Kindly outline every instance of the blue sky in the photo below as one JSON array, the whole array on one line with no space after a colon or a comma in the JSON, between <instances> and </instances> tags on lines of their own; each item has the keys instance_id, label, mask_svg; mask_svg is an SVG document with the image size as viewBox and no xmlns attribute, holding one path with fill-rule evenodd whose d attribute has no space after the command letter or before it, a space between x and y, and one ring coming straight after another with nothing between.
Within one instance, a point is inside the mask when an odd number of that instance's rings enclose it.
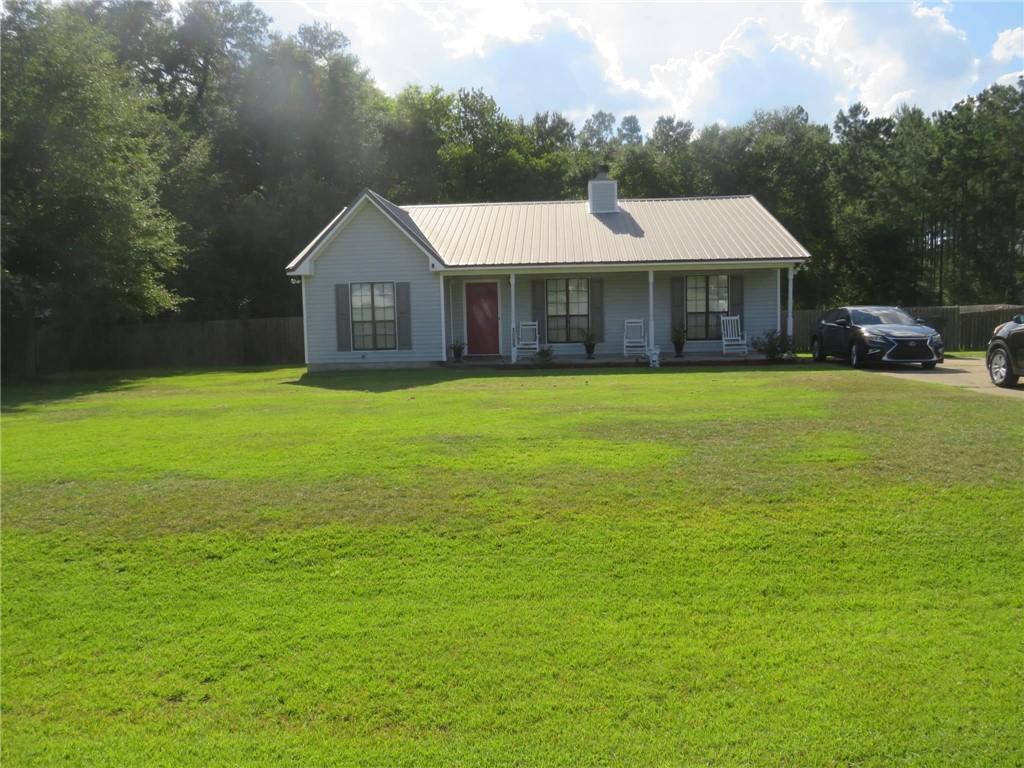
<instances>
[{"instance_id":1,"label":"blue sky","mask_svg":"<svg viewBox=\"0 0 1024 768\"><path fill-rule=\"evenodd\" d=\"M1024 69L1024 2L825 2L543 3L496 0L462 4L413 2L344 3L327 0L256 0L282 31L289 33L305 22L324 21L345 33L381 88L393 93L410 84L484 88L510 116L549 110L562 112L579 123L597 109L638 116L646 129L659 114L671 114L698 124L742 122L759 109L801 104L815 120L830 122L839 109L860 100L875 114L889 114L902 103L914 103L929 111L945 107L996 82L1013 82Z\"/></svg>"}]
</instances>

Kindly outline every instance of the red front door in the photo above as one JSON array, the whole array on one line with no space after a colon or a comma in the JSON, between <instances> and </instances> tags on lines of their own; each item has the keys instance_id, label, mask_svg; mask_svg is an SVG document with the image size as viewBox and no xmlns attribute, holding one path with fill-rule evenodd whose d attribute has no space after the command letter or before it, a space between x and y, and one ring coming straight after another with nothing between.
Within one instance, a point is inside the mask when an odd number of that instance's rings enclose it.
<instances>
[{"instance_id":1,"label":"red front door","mask_svg":"<svg viewBox=\"0 0 1024 768\"><path fill-rule=\"evenodd\" d=\"M466 310L467 354L478 355L499 354L499 312L497 284L492 282L476 283L466 283Z\"/></svg>"}]
</instances>

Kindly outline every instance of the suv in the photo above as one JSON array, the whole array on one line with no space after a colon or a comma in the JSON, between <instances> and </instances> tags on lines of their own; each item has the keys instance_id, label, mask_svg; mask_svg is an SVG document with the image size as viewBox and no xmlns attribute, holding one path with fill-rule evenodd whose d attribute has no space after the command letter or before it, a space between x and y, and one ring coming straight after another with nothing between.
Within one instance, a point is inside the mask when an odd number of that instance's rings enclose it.
<instances>
[{"instance_id":1,"label":"suv","mask_svg":"<svg viewBox=\"0 0 1024 768\"><path fill-rule=\"evenodd\" d=\"M995 328L987 348L986 362L990 377L994 384L1001 387L1014 387L1024 372L1024 313Z\"/></svg>"},{"instance_id":2,"label":"suv","mask_svg":"<svg viewBox=\"0 0 1024 768\"><path fill-rule=\"evenodd\" d=\"M830 355L848 359L851 365L859 368L869 362L920 363L923 369L931 369L944 360L944 342L940 333L926 324L924 320L912 317L900 308L887 306L851 306L830 310L819 319L812 334L811 351L814 359L820 362Z\"/></svg>"}]
</instances>

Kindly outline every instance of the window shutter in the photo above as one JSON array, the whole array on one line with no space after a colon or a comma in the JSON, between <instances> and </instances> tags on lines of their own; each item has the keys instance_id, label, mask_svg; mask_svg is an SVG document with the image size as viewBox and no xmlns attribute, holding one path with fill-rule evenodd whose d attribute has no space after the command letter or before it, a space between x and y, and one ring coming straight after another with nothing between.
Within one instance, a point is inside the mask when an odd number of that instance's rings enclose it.
<instances>
[{"instance_id":1,"label":"window shutter","mask_svg":"<svg viewBox=\"0 0 1024 768\"><path fill-rule=\"evenodd\" d=\"M599 278L591 278L589 282L590 322L590 327L597 343L604 342L604 331L603 284L603 280Z\"/></svg>"},{"instance_id":2,"label":"window shutter","mask_svg":"<svg viewBox=\"0 0 1024 768\"><path fill-rule=\"evenodd\" d=\"M538 324L538 340L540 344L547 344L546 313L546 281L541 279L531 281L532 305L532 310L533 318Z\"/></svg>"},{"instance_id":3,"label":"window shutter","mask_svg":"<svg viewBox=\"0 0 1024 768\"><path fill-rule=\"evenodd\" d=\"M743 274L729 275L728 291L729 311L730 316L737 316L741 318L741 328L745 328L745 324L743 321L743 309L744 305L743 288Z\"/></svg>"},{"instance_id":4,"label":"window shutter","mask_svg":"<svg viewBox=\"0 0 1024 768\"><path fill-rule=\"evenodd\" d=\"M685 308L685 278L680 276L671 278L671 329L680 328L685 328L686 321Z\"/></svg>"},{"instance_id":5,"label":"window shutter","mask_svg":"<svg viewBox=\"0 0 1024 768\"><path fill-rule=\"evenodd\" d=\"M351 351L350 295L348 284L335 284L336 320L337 351Z\"/></svg>"},{"instance_id":6,"label":"window shutter","mask_svg":"<svg viewBox=\"0 0 1024 768\"><path fill-rule=\"evenodd\" d=\"M398 349L412 349L411 313L410 308L410 284L406 282L397 282L395 286L396 294L397 340Z\"/></svg>"}]
</instances>

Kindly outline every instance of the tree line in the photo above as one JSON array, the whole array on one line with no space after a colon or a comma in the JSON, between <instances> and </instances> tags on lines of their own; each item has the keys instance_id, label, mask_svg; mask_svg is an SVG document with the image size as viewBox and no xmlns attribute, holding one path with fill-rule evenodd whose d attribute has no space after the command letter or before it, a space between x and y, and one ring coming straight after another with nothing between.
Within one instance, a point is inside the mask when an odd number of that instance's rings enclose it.
<instances>
[{"instance_id":1,"label":"tree line","mask_svg":"<svg viewBox=\"0 0 1024 768\"><path fill-rule=\"evenodd\" d=\"M908 105L889 116L873 116L859 103L839 112L831 126L813 122L800 106L755 113L744 125L699 127L677 116L661 116L646 135L636 117L597 112L578 127L559 112L509 117L486 92L410 86L393 96L382 93L341 32L316 23L287 36L273 31L270 18L249 3L106 0L60 4L18 0L5 4L2 26L2 276L4 332L29 318L78 326L171 314L192 319L298 314L301 298L282 268L360 189L370 186L398 204L580 198L598 163L608 163L624 197L754 194L814 256L796 279L801 306L860 301L914 304L1024 302L1024 84L994 86L933 115Z\"/></svg>"}]
</instances>

